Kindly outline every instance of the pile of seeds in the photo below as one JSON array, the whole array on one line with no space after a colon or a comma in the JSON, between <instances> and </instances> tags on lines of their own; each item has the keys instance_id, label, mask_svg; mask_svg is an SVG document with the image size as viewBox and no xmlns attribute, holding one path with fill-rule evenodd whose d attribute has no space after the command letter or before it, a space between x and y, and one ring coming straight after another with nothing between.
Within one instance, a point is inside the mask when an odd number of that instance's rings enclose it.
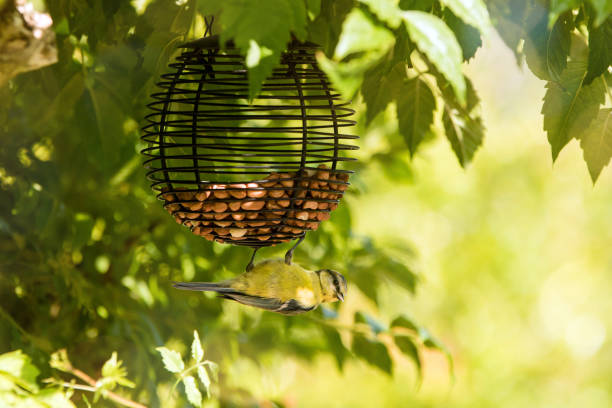
<instances>
[{"instance_id":1,"label":"pile of seeds","mask_svg":"<svg viewBox=\"0 0 612 408\"><path fill-rule=\"evenodd\" d=\"M290 173L271 173L265 179L246 183L203 183L198 190L183 187L163 188L160 196L165 202L164 206L168 212L172 214L177 222L190 228L193 233L212 241L229 242L240 245L259 246L266 246L289 241L302 235L304 231L317 229L321 221L328 219L348 186L348 173L335 172L320 164L319 169Z\"/></svg>"}]
</instances>

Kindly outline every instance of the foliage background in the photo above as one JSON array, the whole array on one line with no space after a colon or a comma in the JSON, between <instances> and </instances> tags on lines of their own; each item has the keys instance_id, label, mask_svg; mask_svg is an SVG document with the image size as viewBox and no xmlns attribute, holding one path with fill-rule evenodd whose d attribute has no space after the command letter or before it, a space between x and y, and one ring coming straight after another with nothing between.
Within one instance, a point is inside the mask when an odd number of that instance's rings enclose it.
<instances>
[{"instance_id":1,"label":"foliage background","mask_svg":"<svg viewBox=\"0 0 612 408\"><path fill-rule=\"evenodd\" d=\"M605 170L592 188L577 141L571 141L552 167L540 114L546 83L515 63L515 56L489 28L484 46L464 69L483 102L469 119L486 124L488 138L466 171L460 168L473 158L435 135L447 135L440 109L413 145L397 119L396 102L378 103L380 114L374 118L371 100L356 94L361 139L360 163L351 194L321 230L311 234L296 253L296 262L313 267L333 267L344 272L351 283L349 300L339 307L288 319L203 296L178 293L169 287L170 280L218 280L242 270L250 255L248 250L206 243L172 222L151 193L140 166L138 128L151 87L177 43L204 30L201 12L215 6L207 3L92 1L45 2L56 23L60 64L20 76L1 90L0 205L0 352L22 349L42 371L41 377L62 376L48 365L51 352L66 347L73 365L97 378L105 361L116 350L136 388L115 391L150 406L160 406L170 393L174 378L166 372L155 348L164 345L188 355L193 329L200 331L206 358L219 363L220 379L212 385L209 406L339 406L573 406L607 407L612 399L612 387L606 375L612 366L608 334L612 330L610 293L612 178ZM309 19L308 30L326 47L328 70L346 94L355 84L343 85L341 73L356 59L359 70L343 78L370 77L385 57L376 51L380 43L344 56L335 49L346 13L334 14L336 25ZM455 357L455 384L443 353L429 349L425 331L410 331L409 343L398 341L388 326L400 315L425 323ZM386 25L367 7L339 1L322 3L324 7L355 7L376 25ZM458 94L435 95L450 105L462 116ZM180 388L166 404L186 405L185 393ZM280 256L286 248L269 248L261 256ZM417 363L423 365L424 377L418 390ZM436 72L433 87L449 85ZM77 406L86 406L79 392L71 398ZM229 1L228 6L240 11L245 2ZM323 39L321 25L331 30ZM104 398L96 406L113 405ZM487 5L494 16L496 1Z\"/></svg>"}]
</instances>

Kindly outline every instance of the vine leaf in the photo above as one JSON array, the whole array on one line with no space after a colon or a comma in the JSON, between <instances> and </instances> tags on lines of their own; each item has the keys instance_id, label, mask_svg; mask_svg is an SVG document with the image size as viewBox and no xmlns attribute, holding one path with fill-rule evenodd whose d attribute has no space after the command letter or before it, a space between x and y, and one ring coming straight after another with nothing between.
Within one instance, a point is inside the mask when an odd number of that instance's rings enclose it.
<instances>
[{"instance_id":1,"label":"vine leaf","mask_svg":"<svg viewBox=\"0 0 612 408\"><path fill-rule=\"evenodd\" d=\"M589 48L587 73L585 79L585 84L589 84L597 77L603 74L612 64L612 17L611 17L598 27L592 26L589 27Z\"/></svg>"},{"instance_id":2,"label":"vine leaf","mask_svg":"<svg viewBox=\"0 0 612 408\"><path fill-rule=\"evenodd\" d=\"M603 23L608 17L612 12L612 3L608 0L591 0L590 3L592 4L596 11L597 16L595 21L595 25L597 26Z\"/></svg>"},{"instance_id":3,"label":"vine leaf","mask_svg":"<svg viewBox=\"0 0 612 408\"><path fill-rule=\"evenodd\" d=\"M271 74L274 67L278 64L281 52L284 51L293 34L300 40L305 40L307 17L306 4L302 1L280 0L260 0L255 2L248 0L226 0L222 2L208 1L200 7L206 7L208 13L214 14L220 12L221 30L221 42L224 43L231 39L244 55L250 49L254 41L261 50L266 50L267 55L261 54L257 64L250 67L248 72L249 92L250 98L254 98L260 91L263 81ZM257 59L253 58L253 62Z\"/></svg>"},{"instance_id":4,"label":"vine leaf","mask_svg":"<svg viewBox=\"0 0 612 408\"><path fill-rule=\"evenodd\" d=\"M453 14L462 19L465 23L475 27L482 33L485 34L491 26L489 15L487 9L482 0L441 0L441 3L448 7L453 13Z\"/></svg>"},{"instance_id":5,"label":"vine leaf","mask_svg":"<svg viewBox=\"0 0 612 408\"><path fill-rule=\"evenodd\" d=\"M420 51L424 53L429 59L451 84L460 103L465 105L466 97L466 88L465 79L461 70L462 58L462 51L453 33L447 25L439 18L424 12L416 11L406 11L401 14L411 40L415 42Z\"/></svg>"},{"instance_id":6,"label":"vine leaf","mask_svg":"<svg viewBox=\"0 0 612 408\"><path fill-rule=\"evenodd\" d=\"M523 56L520 44L524 36L524 25L525 17L530 11L530 4L528 0L515 0L511 1L503 0L490 0L486 2L490 14L495 23L495 29L509 49L513 51L518 64L520 65Z\"/></svg>"},{"instance_id":7,"label":"vine leaf","mask_svg":"<svg viewBox=\"0 0 612 408\"><path fill-rule=\"evenodd\" d=\"M527 64L532 72L539 78L545 80L558 80L561 74L567 65L567 60L570 50L570 35L572 28L572 14L568 12L564 14L558 19L550 30L548 28L548 18L546 12L543 8L538 8L529 18L529 23L531 27L525 39L525 45L524 49Z\"/></svg>"},{"instance_id":8,"label":"vine leaf","mask_svg":"<svg viewBox=\"0 0 612 408\"><path fill-rule=\"evenodd\" d=\"M612 156L612 109L608 108L599 110L598 115L584 131L579 137L581 147L583 151L584 158L587 164L592 181L595 183L603 168L607 166Z\"/></svg>"},{"instance_id":9,"label":"vine leaf","mask_svg":"<svg viewBox=\"0 0 612 408\"><path fill-rule=\"evenodd\" d=\"M165 347L157 347L156 350L161 354L163 363L164 363L166 369L171 372L175 373L179 373L184 370L184 363L182 360L181 355L177 351L171 350Z\"/></svg>"},{"instance_id":10,"label":"vine leaf","mask_svg":"<svg viewBox=\"0 0 612 408\"><path fill-rule=\"evenodd\" d=\"M192 376L187 376L183 378L186 395L189 402L196 407L201 407L202 403L202 396L196 384L195 378Z\"/></svg>"},{"instance_id":11,"label":"vine leaf","mask_svg":"<svg viewBox=\"0 0 612 408\"><path fill-rule=\"evenodd\" d=\"M401 95L402 80L405 78L405 63L397 63L388 73L383 67L378 66L374 69L368 72L362 84L361 91L367 106L366 115L366 124L370 124L379 113L385 110L388 104L394 99L398 99Z\"/></svg>"},{"instance_id":12,"label":"vine leaf","mask_svg":"<svg viewBox=\"0 0 612 408\"><path fill-rule=\"evenodd\" d=\"M420 353L418 348L413 339L408 336L403 336L399 335L394 337L395 343L400 350L404 354L411 359L414 363L417 369L417 374L420 380L422 373L422 363Z\"/></svg>"},{"instance_id":13,"label":"vine leaf","mask_svg":"<svg viewBox=\"0 0 612 408\"><path fill-rule=\"evenodd\" d=\"M318 15L312 23L308 24L308 38L315 43L321 45L323 52L327 55L332 55L334 51L341 33L342 24L348 14L353 8L354 4L353 0L337 0L333 1L321 1Z\"/></svg>"},{"instance_id":14,"label":"vine leaf","mask_svg":"<svg viewBox=\"0 0 612 408\"><path fill-rule=\"evenodd\" d=\"M397 100L397 113L399 132L404 138L409 149L411 155L414 155L419 145L423 140L430 128L433 121L433 115L436 108L436 100L429 86L421 79L417 77L405 82L401 87L399 93L402 97Z\"/></svg>"},{"instance_id":15,"label":"vine leaf","mask_svg":"<svg viewBox=\"0 0 612 408\"><path fill-rule=\"evenodd\" d=\"M206 392L207 396L211 395L210 394L210 390L209 392L211 381L207 371L205 367L203 366L198 366L197 371L198 377L200 380Z\"/></svg>"},{"instance_id":16,"label":"vine leaf","mask_svg":"<svg viewBox=\"0 0 612 408\"><path fill-rule=\"evenodd\" d=\"M556 22L560 15L564 13L580 6L580 0L551 0L550 3L548 17L548 23L550 27Z\"/></svg>"},{"instance_id":17,"label":"vine leaf","mask_svg":"<svg viewBox=\"0 0 612 408\"><path fill-rule=\"evenodd\" d=\"M102 374L103 378L102 383L108 385L110 389L114 388L115 384L119 384L130 388L134 388L135 384L127 378L127 372L126 368L122 366L122 361L117 359L117 353L113 352L110 359L105 362L102 368Z\"/></svg>"},{"instance_id":18,"label":"vine leaf","mask_svg":"<svg viewBox=\"0 0 612 408\"><path fill-rule=\"evenodd\" d=\"M38 392L39 388L36 382L36 379L40 373L37 367L32 364L31 358L20 350L6 353L0 355L0 373L11 376L11 380L27 391L34 393Z\"/></svg>"},{"instance_id":19,"label":"vine leaf","mask_svg":"<svg viewBox=\"0 0 612 408\"><path fill-rule=\"evenodd\" d=\"M443 113L443 122L447 138L462 167L466 167L473 157L475 152L480 146L484 137L484 128L480 117L473 118L457 109L450 107L447 104Z\"/></svg>"},{"instance_id":20,"label":"vine leaf","mask_svg":"<svg viewBox=\"0 0 612 408\"><path fill-rule=\"evenodd\" d=\"M317 18L321 11L321 0L306 0L305 3L306 3L306 7L309 19L313 20Z\"/></svg>"},{"instance_id":21,"label":"vine leaf","mask_svg":"<svg viewBox=\"0 0 612 408\"><path fill-rule=\"evenodd\" d=\"M476 150L481 146L484 136L484 127L481 119L477 112L477 108L480 102L477 93L468 79L467 84L467 103L465 108L456 104L447 86L441 86L442 93L444 100L444 107L442 119L446 135L457 158L462 167L465 167L472 159ZM438 77L439 85L442 78Z\"/></svg>"},{"instance_id":22,"label":"vine leaf","mask_svg":"<svg viewBox=\"0 0 612 408\"><path fill-rule=\"evenodd\" d=\"M393 34L384 27L374 24L371 19L358 9L353 9L346 18L343 24L342 32L335 50L335 57L339 60L349 55L357 52L377 50L386 50L392 46L395 40Z\"/></svg>"},{"instance_id":23,"label":"vine leaf","mask_svg":"<svg viewBox=\"0 0 612 408\"><path fill-rule=\"evenodd\" d=\"M395 29L399 27L402 21L399 15L400 10L397 5L398 1L396 0L391 1L371 0L358 0L359 2L367 5L371 11L377 15L377 17L384 21L391 27Z\"/></svg>"},{"instance_id":24,"label":"vine leaf","mask_svg":"<svg viewBox=\"0 0 612 408\"><path fill-rule=\"evenodd\" d=\"M586 129L598 113L599 107L604 101L606 88L601 81L595 81L588 85L584 84L586 69L586 61L570 61L561 76L559 82L549 81L546 86L547 90L545 95L542 110L544 118L544 126L552 151L552 157L554 162L563 147L576 135L580 133L582 129Z\"/></svg>"},{"instance_id":25,"label":"vine leaf","mask_svg":"<svg viewBox=\"0 0 612 408\"><path fill-rule=\"evenodd\" d=\"M369 363L379 368L386 373L391 374L392 368L392 362L386 346L378 340L370 339L358 334L354 336L353 340L352 349L356 355L365 359Z\"/></svg>"},{"instance_id":26,"label":"vine leaf","mask_svg":"<svg viewBox=\"0 0 612 408\"><path fill-rule=\"evenodd\" d=\"M377 51L371 51L358 58L354 58L346 62L337 62L328 58L321 52L316 54L318 65L327 75L333 84L335 89L338 90L344 99L351 100L362 84L365 72L377 63L380 55Z\"/></svg>"},{"instance_id":27,"label":"vine leaf","mask_svg":"<svg viewBox=\"0 0 612 408\"><path fill-rule=\"evenodd\" d=\"M418 333L419 328L417 324L410 318L406 316L402 315L397 317L392 321L390 325L392 328L396 327L400 327L408 329L413 331L416 333Z\"/></svg>"},{"instance_id":28,"label":"vine leaf","mask_svg":"<svg viewBox=\"0 0 612 408\"><path fill-rule=\"evenodd\" d=\"M199 336L198 332L194 329L193 341L191 347L191 353L194 360L198 363L203 359L204 353Z\"/></svg>"},{"instance_id":29,"label":"vine leaf","mask_svg":"<svg viewBox=\"0 0 612 408\"><path fill-rule=\"evenodd\" d=\"M323 325L322 324L321 329L325 337L328 346L330 350L333 354L336 360L337 365L339 370L342 371L344 364L344 362L349 355L348 351L342 342L341 338L337 330L331 328Z\"/></svg>"},{"instance_id":30,"label":"vine leaf","mask_svg":"<svg viewBox=\"0 0 612 408\"><path fill-rule=\"evenodd\" d=\"M455 35L461 47L464 61L471 59L475 54L478 48L482 46L482 38L479 30L471 25L467 24L450 11L450 9L445 9L443 13L443 19Z\"/></svg>"}]
</instances>

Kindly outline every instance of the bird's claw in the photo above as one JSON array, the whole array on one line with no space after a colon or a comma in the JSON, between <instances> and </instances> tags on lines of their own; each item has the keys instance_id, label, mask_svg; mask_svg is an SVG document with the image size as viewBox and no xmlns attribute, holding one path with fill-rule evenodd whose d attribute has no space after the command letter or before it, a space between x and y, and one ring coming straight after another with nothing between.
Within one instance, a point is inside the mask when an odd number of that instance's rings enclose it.
<instances>
[{"instance_id":1,"label":"bird's claw","mask_svg":"<svg viewBox=\"0 0 612 408\"><path fill-rule=\"evenodd\" d=\"M292 261L293 253L293 251L291 250L287 252L285 256L285 262L287 265L291 265Z\"/></svg>"},{"instance_id":2,"label":"bird's claw","mask_svg":"<svg viewBox=\"0 0 612 408\"><path fill-rule=\"evenodd\" d=\"M246 271L248 272L252 270L254 266L254 259L257 252L259 248L255 248L249 262L246 267Z\"/></svg>"},{"instance_id":3,"label":"bird's claw","mask_svg":"<svg viewBox=\"0 0 612 408\"><path fill-rule=\"evenodd\" d=\"M305 236L305 234L304 233L287 253L286 252L285 258L285 262L287 265L291 265L292 263L293 253L297 246L304 240Z\"/></svg>"}]
</instances>

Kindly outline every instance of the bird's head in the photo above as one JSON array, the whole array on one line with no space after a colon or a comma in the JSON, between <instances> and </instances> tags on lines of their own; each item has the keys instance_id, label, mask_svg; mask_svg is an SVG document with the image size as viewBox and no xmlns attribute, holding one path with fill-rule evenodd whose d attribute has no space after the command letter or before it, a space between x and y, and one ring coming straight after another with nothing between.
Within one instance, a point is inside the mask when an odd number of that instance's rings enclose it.
<instances>
[{"instance_id":1,"label":"bird's head","mask_svg":"<svg viewBox=\"0 0 612 408\"><path fill-rule=\"evenodd\" d=\"M317 271L321 284L323 295L323 300L327 302L333 302L338 300L343 301L347 290L347 282L343 275L336 271L327 269Z\"/></svg>"}]
</instances>

